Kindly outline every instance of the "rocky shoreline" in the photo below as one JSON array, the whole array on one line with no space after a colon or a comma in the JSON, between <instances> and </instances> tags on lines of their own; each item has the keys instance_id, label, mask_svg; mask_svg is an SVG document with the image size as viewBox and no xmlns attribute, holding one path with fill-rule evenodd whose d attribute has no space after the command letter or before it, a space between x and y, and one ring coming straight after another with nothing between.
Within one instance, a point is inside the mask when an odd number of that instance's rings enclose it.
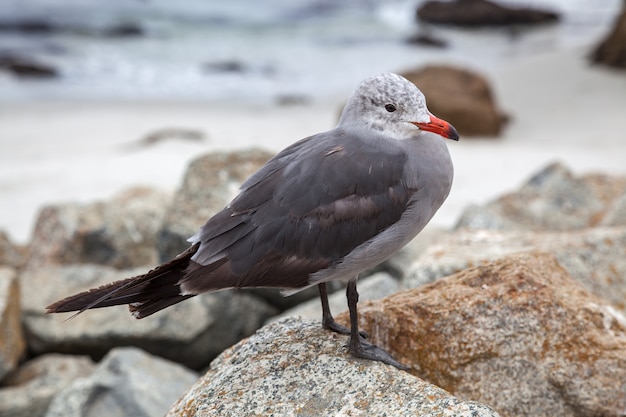
<instances>
[{"instance_id":1,"label":"rocky shoreline","mask_svg":"<svg viewBox=\"0 0 626 417\"><path fill-rule=\"evenodd\" d=\"M134 320L123 307L91 311L66 321L67 317L44 315L44 306L68 294L146 271L185 246L184 239L235 195L239 183L271 155L255 149L246 152L209 154L192 161L180 189L173 195L157 190L134 187L106 202L49 206L42 209L29 247L19 248L0 235L0 416L94 416L161 415L170 410L168 416L251 415L386 415L619 416L626 408L626 178L596 174L576 177L564 165L552 164L541 170L519 189L481 206L467 207L454 230L428 229L398 254L361 280L362 302L360 323L374 341L411 366L410 373L348 357L344 337L323 331L318 324L320 309L315 290L284 299L277 291L227 291L194 298L145 320ZM330 297L337 313L344 309L342 289Z\"/></svg>"}]
</instances>

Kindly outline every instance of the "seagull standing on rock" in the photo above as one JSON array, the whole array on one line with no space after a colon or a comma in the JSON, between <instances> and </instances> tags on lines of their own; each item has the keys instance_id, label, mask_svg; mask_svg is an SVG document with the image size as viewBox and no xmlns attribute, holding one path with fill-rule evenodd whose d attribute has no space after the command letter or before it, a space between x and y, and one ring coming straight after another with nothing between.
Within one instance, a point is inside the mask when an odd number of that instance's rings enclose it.
<instances>
[{"instance_id":1,"label":"seagull standing on rock","mask_svg":"<svg viewBox=\"0 0 626 417\"><path fill-rule=\"evenodd\" d=\"M126 304L136 318L142 318L201 293L233 288L272 287L283 288L288 295L312 286L318 286L322 307L322 324L324 328L349 336L348 350L353 356L382 362L403 369L407 369L384 350L369 342L365 333L359 332L357 309L357 278L360 273L386 260L416 236L433 216L449 194L453 176L453 166L444 138L458 140L458 134L452 125L432 115L427 108L424 95L415 85L399 75L388 73L363 80L346 105L337 126L331 130L302 139L280 152L243 183L240 193L222 210L208 220L198 233L189 239L190 247L175 258L142 275L118 281L65 298L47 307L47 313L70 312ZM329 308L326 283L334 280L347 281L347 300L350 317L350 329L335 322Z\"/></svg>"}]
</instances>

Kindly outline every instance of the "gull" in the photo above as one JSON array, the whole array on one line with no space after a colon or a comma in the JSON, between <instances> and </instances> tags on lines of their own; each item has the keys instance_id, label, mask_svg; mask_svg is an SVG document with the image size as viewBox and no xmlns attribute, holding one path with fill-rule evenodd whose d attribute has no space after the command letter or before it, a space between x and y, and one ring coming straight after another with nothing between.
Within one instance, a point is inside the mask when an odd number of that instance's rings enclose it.
<instances>
[{"instance_id":1,"label":"gull","mask_svg":"<svg viewBox=\"0 0 626 417\"><path fill-rule=\"evenodd\" d=\"M360 273L383 262L404 246L420 232L447 198L452 185L453 167L445 139L459 140L458 134L452 125L429 112L424 95L413 83L394 73L386 73L363 80L348 101L335 128L303 139L282 150L242 184L239 194L222 210L209 219L189 241L190 247L173 259L142 275L121 280L65 298L46 307L48 314L75 311L79 314L89 309L127 304L135 318L142 318L202 293L234 288L270 287L283 289L286 295L314 286L318 286L322 307L322 326L328 330L349 335L348 350L353 356L381 362L403 369L409 369L394 359L388 352L369 341L365 332L359 332L357 279ZM337 280L347 282L346 294L351 327L344 327L335 321L329 308L326 283Z\"/></svg>"}]
</instances>

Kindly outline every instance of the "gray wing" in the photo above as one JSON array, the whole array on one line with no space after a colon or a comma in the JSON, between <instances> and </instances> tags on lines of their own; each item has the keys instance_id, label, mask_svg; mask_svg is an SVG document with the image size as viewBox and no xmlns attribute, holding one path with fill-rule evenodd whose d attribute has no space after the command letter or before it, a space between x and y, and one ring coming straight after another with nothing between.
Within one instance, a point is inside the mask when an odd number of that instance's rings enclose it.
<instances>
[{"instance_id":1,"label":"gray wing","mask_svg":"<svg viewBox=\"0 0 626 417\"><path fill-rule=\"evenodd\" d=\"M392 140L366 141L336 129L302 140L287 148L272 159L242 185L241 193L223 210L208 221L193 239L201 245L192 259L196 264L182 283L183 290L192 293L229 287L250 287L259 286L297 288L307 286L310 274L339 262L357 246L373 237L397 221L406 209L414 189L409 188L401 179L407 159L406 153Z\"/></svg>"}]
</instances>

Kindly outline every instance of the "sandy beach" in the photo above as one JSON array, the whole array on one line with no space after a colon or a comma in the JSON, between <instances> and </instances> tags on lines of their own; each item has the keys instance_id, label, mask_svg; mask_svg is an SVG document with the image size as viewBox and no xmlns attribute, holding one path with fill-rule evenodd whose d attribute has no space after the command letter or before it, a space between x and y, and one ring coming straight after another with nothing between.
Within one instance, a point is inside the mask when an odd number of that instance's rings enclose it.
<instances>
[{"instance_id":1,"label":"sandy beach","mask_svg":"<svg viewBox=\"0 0 626 417\"><path fill-rule=\"evenodd\" d=\"M346 90L334 98L304 105L276 106L233 103L167 102L0 102L0 196L0 227L19 243L28 242L39 208L43 205L64 202L87 202L107 198L129 186L146 185L173 191L179 184L188 162L202 153L257 147L277 151L298 139L334 127L340 106L354 86L346 86ZM433 221L434 225L448 227L453 225L461 212L468 204L485 202L517 187L531 175L552 161L561 161L577 173L598 172L626 176L626 74L599 67L591 67L585 57L588 51L580 49L540 55L512 63L488 74L501 107L513 118L501 138L462 138L459 143L448 143L455 166L455 182L450 196ZM169 140L149 146L139 146L141 139L152 132L170 128L192 129L206 135L203 141Z\"/></svg>"}]
</instances>

